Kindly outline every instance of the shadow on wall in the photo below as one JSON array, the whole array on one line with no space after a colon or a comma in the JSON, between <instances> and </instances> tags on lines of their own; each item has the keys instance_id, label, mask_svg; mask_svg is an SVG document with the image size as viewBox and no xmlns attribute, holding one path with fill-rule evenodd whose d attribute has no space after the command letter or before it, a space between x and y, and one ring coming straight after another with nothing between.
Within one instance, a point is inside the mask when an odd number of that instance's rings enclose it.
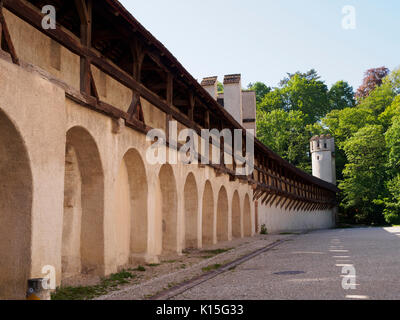
<instances>
[{"instance_id":1,"label":"shadow on wall","mask_svg":"<svg viewBox=\"0 0 400 320\"><path fill-rule=\"evenodd\" d=\"M7 116L0 109L0 175L1 179L0 188L0 299L25 299L27 290L27 283L29 275L31 259L31 223L32 197L32 175L28 155L22 138L16 128Z\"/></svg>"},{"instance_id":2,"label":"shadow on wall","mask_svg":"<svg viewBox=\"0 0 400 320\"><path fill-rule=\"evenodd\" d=\"M96 143L88 131L81 127L74 127L67 132L67 137L65 167L64 211L62 243L62 276L65 278L82 273L95 273L100 275L104 273L104 230L103 223L104 219L103 215L104 197L104 177L98 149Z\"/></svg>"}]
</instances>

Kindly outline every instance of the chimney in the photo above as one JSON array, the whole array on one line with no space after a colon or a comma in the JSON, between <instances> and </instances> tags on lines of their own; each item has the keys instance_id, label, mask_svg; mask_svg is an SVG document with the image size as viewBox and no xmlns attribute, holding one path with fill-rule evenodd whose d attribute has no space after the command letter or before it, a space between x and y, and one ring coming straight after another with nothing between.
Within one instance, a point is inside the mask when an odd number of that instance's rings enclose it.
<instances>
[{"instance_id":1,"label":"chimney","mask_svg":"<svg viewBox=\"0 0 400 320\"><path fill-rule=\"evenodd\" d=\"M243 124L244 128L254 130L254 134L256 135L256 95L255 91L251 90L243 90L242 93L242 108Z\"/></svg>"},{"instance_id":2,"label":"chimney","mask_svg":"<svg viewBox=\"0 0 400 320\"><path fill-rule=\"evenodd\" d=\"M218 94L217 85L217 76L213 76L215 77L207 77L202 80L201 85L216 101L217 99L217 92Z\"/></svg>"},{"instance_id":3,"label":"chimney","mask_svg":"<svg viewBox=\"0 0 400 320\"><path fill-rule=\"evenodd\" d=\"M242 100L242 96L241 75L239 74L234 74L232 75L226 75L224 78L224 105L225 109L229 112L238 123L242 125L243 124L242 105L243 104Z\"/></svg>"}]
</instances>

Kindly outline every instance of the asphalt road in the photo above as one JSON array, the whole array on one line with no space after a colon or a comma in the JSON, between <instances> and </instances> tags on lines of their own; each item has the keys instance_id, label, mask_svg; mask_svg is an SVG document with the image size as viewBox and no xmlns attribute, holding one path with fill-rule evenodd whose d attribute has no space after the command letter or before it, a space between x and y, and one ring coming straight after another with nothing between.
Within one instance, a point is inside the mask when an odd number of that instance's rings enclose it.
<instances>
[{"instance_id":1,"label":"asphalt road","mask_svg":"<svg viewBox=\"0 0 400 320\"><path fill-rule=\"evenodd\" d=\"M297 236L231 270L205 282L175 297L174 300L224 300L228 299L249 300L355 300L400 299L400 228L370 228L323 230Z\"/></svg>"}]
</instances>

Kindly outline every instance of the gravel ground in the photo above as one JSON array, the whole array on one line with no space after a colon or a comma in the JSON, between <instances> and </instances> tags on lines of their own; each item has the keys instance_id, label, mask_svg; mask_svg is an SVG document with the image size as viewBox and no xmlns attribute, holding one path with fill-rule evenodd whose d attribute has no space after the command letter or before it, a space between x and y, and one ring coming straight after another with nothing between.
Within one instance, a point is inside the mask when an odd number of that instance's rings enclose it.
<instances>
[{"instance_id":1,"label":"gravel ground","mask_svg":"<svg viewBox=\"0 0 400 320\"><path fill-rule=\"evenodd\" d=\"M203 268L217 264L226 264L243 256L273 243L279 240L290 239L296 235L258 235L252 238L236 239L230 242L226 242L216 245L208 247L202 250L193 250L185 252L182 256L173 255L161 257L162 262L159 266L151 267L146 266L146 271L141 274L140 280L133 284L127 285L102 297L96 298L96 300L139 300L148 298L183 282L194 278L205 273ZM209 252L218 249L232 249L228 251L214 256Z\"/></svg>"},{"instance_id":2,"label":"gravel ground","mask_svg":"<svg viewBox=\"0 0 400 320\"><path fill-rule=\"evenodd\" d=\"M260 255L244 263L233 270L226 272L183 293L173 298L177 300L223 300L228 299L245 300L335 300L400 299L400 227L394 228L367 228L323 230L297 236L281 244L274 249ZM354 289L345 290L342 286L344 275L344 267L355 267ZM352 283L348 276L345 283Z\"/></svg>"}]
</instances>

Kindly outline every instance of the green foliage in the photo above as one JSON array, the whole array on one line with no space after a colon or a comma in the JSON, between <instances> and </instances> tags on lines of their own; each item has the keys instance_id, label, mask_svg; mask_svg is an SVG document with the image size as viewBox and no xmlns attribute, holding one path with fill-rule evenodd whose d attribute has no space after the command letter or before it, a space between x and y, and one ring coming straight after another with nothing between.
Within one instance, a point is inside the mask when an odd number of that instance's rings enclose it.
<instances>
[{"instance_id":1,"label":"green foliage","mask_svg":"<svg viewBox=\"0 0 400 320\"><path fill-rule=\"evenodd\" d=\"M227 249L219 248L221 249L210 250L206 250L202 251L202 252L213 256L221 254L229 251L235 248L225 248Z\"/></svg>"},{"instance_id":2,"label":"green foliage","mask_svg":"<svg viewBox=\"0 0 400 320\"><path fill-rule=\"evenodd\" d=\"M203 272L207 272L219 269L222 265L220 264L213 264L215 265L211 265L203 268L202 269Z\"/></svg>"},{"instance_id":3,"label":"green foliage","mask_svg":"<svg viewBox=\"0 0 400 320\"><path fill-rule=\"evenodd\" d=\"M100 284L91 286L65 287L59 287L51 296L51 300L89 300L99 296L107 294L110 291L116 290L119 287L117 286L129 283L129 280L136 278L137 276L128 271L124 270L118 273L113 274L106 278L102 278Z\"/></svg>"},{"instance_id":4,"label":"green foliage","mask_svg":"<svg viewBox=\"0 0 400 320\"><path fill-rule=\"evenodd\" d=\"M400 116L395 116L392 121L392 125L388 130L385 135L386 143L389 150L389 166L395 170L399 170L400 168Z\"/></svg>"},{"instance_id":5,"label":"green foliage","mask_svg":"<svg viewBox=\"0 0 400 320\"><path fill-rule=\"evenodd\" d=\"M349 218L348 222L377 224L388 223L399 223L400 205L400 69L392 72L384 78L380 77L375 81L372 76L378 71L381 76L386 72L384 68L367 70L364 86L359 92L356 105L353 88L344 81L338 81L328 89L314 69L304 73L297 72L289 75L280 82L280 86L267 93L257 105L257 134L259 139L271 149L290 162L306 171L310 172L311 161L309 155L309 140L311 136L329 133L336 139L336 166L340 189L341 216Z\"/></svg>"},{"instance_id":6,"label":"green foliage","mask_svg":"<svg viewBox=\"0 0 400 320\"><path fill-rule=\"evenodd\" d=\"M390 197L388 200L387 198L385 203L386 207L383 213L385 218L386 222L393 225L399 225L400 223L400 174L393 179L388 182L387 186L390 193Z\"/></svg>"},{"instance_id":7,"label":"green foliage","mask_svg":"<svg viewBox=\"0 0 400 320\"><path fill-rule=\"evenodd\" d=\"M218 93L223 93L224 91L224 87L222 83L218 81L217 84L217 89Z\"/></svg>"},{"instance_id":8,"label":"green foliage","mask_svg":"<svg viewBox=\"0 0 400 320\"><path fill-rule=\"evenodd\" d=\"M309 139L311 138L311 134L306 130L306 118L301 111L291 111L287 112L283 110L274 110L270 112L258 112L257 117L257 135L260 140L271 149L293 164L306 171L311 172L311 161L308 153Z\"/></svg>"},{"instance_id":9,"label":"green foliage","mask_svg":"<svg viewBox=\"0 0 400 320\"><path fill-rule=\"evenodd\" d=\"M386 161L385 142L383 134L383 127L379 125L368 125L362 128L352 137L343 143L343 148L347 157L348 161L343 172L344 180L338 185L344 194L343 205L346 208L354 208L358 222L366 222L383 223L383 216L376 213L383 211L376 200L386 196L385 186L386 176L385 165Z\"/></svg>"},{"instance_id":10,"label":"green foliage","mask_svg":"<svg viewBox=\"0 0 400 320\"><path fill-rule=\"evenodd\" d=\"M276 88L265 96L259 105L260 109L267 112L280 109L286 111L301 111L306 118L306 123L309 124L315 123L328 113L331 109L329 105L328 94L328 88L323 81L318 80L318 77L313 74L311 77L306 74L297 73L293 75L289 75L290 78L285 79L280 83L284 85L280 88Z\"/></svg>"},{"instance_id":11,"label":"green foliage","mask_svg":"<svg viewBox=\"0 0 400 320\"><path fill-rule=\"evenodd\" d=\"M280 87L269 91L257 105L257 135L260 140L279 155L293 164L307 172L311 173L311 161L309 153L309 139L314 135L318 135L329 132L324 124L320 122L321 118L334 109L351 109L354 105L353 88L343 81L338 81L329 90L316 71L312 69L305 73L298 72L290 74L280 82ZM339 153L338 160L344 168L344 155ZM340 112L335 110L332 114L332 119L326 119L334 122L334 112Z\"/></svg>"},{"instance_id":12,"label":"green foliage","mask_svg":"<svg viewBox=\"0 0 400 320\"><path fill-rule=\"evenodd\" d=\"M399 200L395 191L399 186L394 178L399 173L400 155L400 96L400 70L395 70L381 81L381 85L377 85L362 98L357 106L340 110L334 110L321 120L323 124L335 138L338 149L337 156L337 169L343 198L341 204L342 208L352 217L354 222L379 224L384 222L391 223L396 220L399 214Z\"/></svg>"},{"instance_id":13,"label":"green foliage","mask_svg":"<svg viewBox=\"0 0 400 320\"><path fill-rule=\"evenodd\" d=\"M251 83L248 85L248 89L253 90L255 91L256 95L256 99L257 103L260 103L267 93L271 92L271 88L261 82L254 82L256 83Z\"/></svg>"},{"instance_id":14,"label":"green foliage","mask_svg":"<svg viewBox=\"0 0 400 320\"><path fill-rule=\"evenodd\" d=\"M145 267L144 267L140 265L137 267L138 268L134 270L136 271L145 272L146 271Z\"/></svg>"},{"instance_id":15,"label":"green foliage","mask_svg":"<svg viewBox=\"0 0 400 320\"><path fill-rule=\"evenodd\" d=\"M267 235L268 233L267 228L265 224L264 223L261 227L261 230L260 234L263 235Z\"/></svg>"},{"instance_id":16,"label":"green foliage","mask_svg":"<svg viewBox=\"0 0 400 320\"><path fill-rule=\"evenodd\" d=\"M341 110L350 107L354 107L355 105L354 93L353 89L347 82L343 81L337 81L331 88L328 93L328 98L331 110Z\"/></svg>"}]
</instances>

